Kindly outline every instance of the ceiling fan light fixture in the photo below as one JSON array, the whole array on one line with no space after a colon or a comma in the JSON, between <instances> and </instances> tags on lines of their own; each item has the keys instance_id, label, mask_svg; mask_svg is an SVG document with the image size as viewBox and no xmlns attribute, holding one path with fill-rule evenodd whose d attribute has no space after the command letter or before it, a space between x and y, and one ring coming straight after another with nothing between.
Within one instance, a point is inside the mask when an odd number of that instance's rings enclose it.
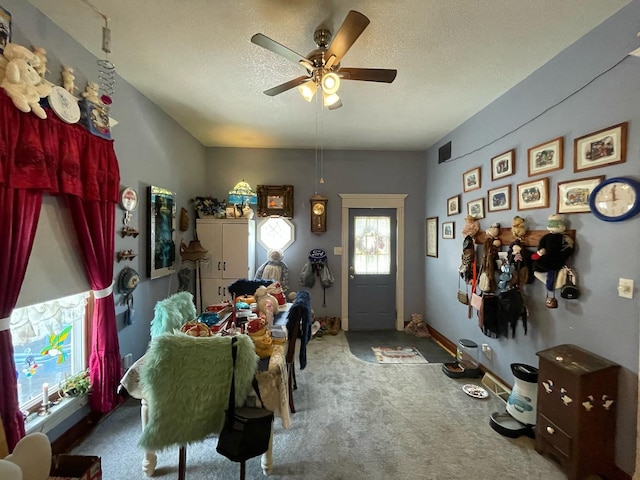
<instances>
[{"instance_id":1,"label":"ceiling fan light fixture","mask_svg":"<svg viewBox=\"0 0 640 480\"><path fill-rule=\"evenodd\" d=\"M321 85L322 89L325 94L330 95L335 94L338 90L340 86L340 79L338 75L333 72L328 72L330 73L325 73L322 77L321 81Z\"/></svg>"},{"instance_id":2,"label":"ceiling fan light fixture","mask_svg":"<svg viewBox=\"0 0 640 480\"><path fill-rule=\"evenodd\" d=\"M323 92L323 104L325 107L329 107L331 109L332 106L336 104L340 101L340 97L335 93L329 94Z\"/></svg>"},{"instance_id":3,"label":"ceiling fan light fixture","mask_svg":"<svg viewBox=\"0 0 640 480\"><path fill-rule=\"evenodd\" d=\"M317 90L317 84L313 81L308 81L298 86L298 89L301 95L307 102L311 102Z\"/></svg>"}]
</instances>

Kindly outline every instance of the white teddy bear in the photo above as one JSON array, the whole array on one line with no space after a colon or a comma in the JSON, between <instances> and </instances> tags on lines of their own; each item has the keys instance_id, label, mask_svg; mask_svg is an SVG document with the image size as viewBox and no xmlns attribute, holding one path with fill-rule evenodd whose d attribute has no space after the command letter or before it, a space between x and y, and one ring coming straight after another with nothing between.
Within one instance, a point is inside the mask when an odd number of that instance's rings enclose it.
<instances>
[{"instance_id":1,"label":"white teddy bear","mask_svg":"<svg viewBox=\"0 0 640 480\"><path fill-rule=\"evenodd\" d=\"M8 43L3 53L6 62L1 62L5 65L5 75L0 85L7 93L12 100L15 106L21 111L26 113L31 111L37 116L42 119L48 118L46 113L39 103L40 99L47 96L51 92L52 86L43 80L32 65L39 64L39 60L34 53L24 47L14 44Z\"/></svg>"}]
</instances>

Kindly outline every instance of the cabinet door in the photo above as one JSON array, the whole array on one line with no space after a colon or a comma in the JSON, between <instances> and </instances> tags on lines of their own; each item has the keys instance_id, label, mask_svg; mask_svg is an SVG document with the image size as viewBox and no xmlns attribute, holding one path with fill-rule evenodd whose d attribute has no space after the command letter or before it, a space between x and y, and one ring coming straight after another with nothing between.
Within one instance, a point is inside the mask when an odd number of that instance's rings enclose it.
<instances>
[{"instance_id":1,"label":"cabinet door","mask_svg":"<svg viewBox=\"0 0 640 480\"><path fill-rule=\"evenodd\" d=\"M240 223L225 223L223 226L222 238L223 260L222 271L223 269L222 277L228 279L247 278L249 270L248 254L249 242L249 230L246 222Z\"/></svg>"},{"instance_id":2,"label":"cabinet door","mask_svg":"<svg viewBox=\"0 0 640 480\"><path fill-rule=\"evenodd\" d=\"M227 279L218 279L202 278L202 291L203 307L205 308L210 305L232 300L232 298L227 289L229 283Z\"/></svg>"},{"instance_id":3,"label":"cabinet door","mask_svg":"<svg viewBox=\"0 0 640 480\"><path fill-rule=\"evenodd\" d=\"M209 264L205 267L201 267L201 274L202 278L222 278L223 268L223 260L222 256L223 246L222 242L223 234L223 224L218 221L203 219L198 219L196 224L198 239L203 247L208 250L209 260Z\"/></svg>"}]
</instances>

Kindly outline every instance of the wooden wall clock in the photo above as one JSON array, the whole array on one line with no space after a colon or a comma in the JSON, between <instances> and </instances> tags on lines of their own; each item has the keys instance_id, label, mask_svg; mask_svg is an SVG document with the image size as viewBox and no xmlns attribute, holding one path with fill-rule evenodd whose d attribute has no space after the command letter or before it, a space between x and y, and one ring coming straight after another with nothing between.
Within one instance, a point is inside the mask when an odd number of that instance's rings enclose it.
<instances>
[{"instance_id":1,"label":"wooden wall clock","mask_svg":"<svg viewBox=\"0 0 640 480\"><path fill-rule=\"evenodd\" d=\"M318 234L326 232L327 227L326 220L328 198L317 194L310 198L310 202L311 232Z\"/></svg>"}]
</instances>

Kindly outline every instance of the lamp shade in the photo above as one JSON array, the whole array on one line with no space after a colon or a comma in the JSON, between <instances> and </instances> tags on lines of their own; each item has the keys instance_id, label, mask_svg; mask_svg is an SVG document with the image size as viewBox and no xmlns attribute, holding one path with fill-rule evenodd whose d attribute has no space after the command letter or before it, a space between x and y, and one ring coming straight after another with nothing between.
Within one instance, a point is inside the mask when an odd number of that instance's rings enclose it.
<instances>
[{"instance_id":1,"label":"lamp shade","mask_svg":"<svg viewBox=\"0 0 640 480\"><path fill-rule=\"evenodd\" d=\"M298 89L303 98L308 102L311 102L317 90L317 84L313 81L308 81L298 86Z\"/></svg>"},{"instance_id":2,"label":"lamp shade","mask_svg":"<svg viewBox=\"0 0 640 480\"><path fill-rule=\"evenodd\" d=\"M340 86L340 79L337 74L333 72L329 72L322 76L321 85L322 89L327 95L331 95L336 93Z\"/></svg>"},{"instance_id":3,"label":"lamp shade","mask_svg":"<svg viewBox=\"0 0 640 480\"><path fill-rule=\"evenodd\" d=\"M231 191L229 191L229 195L228 199L231 204L240 205L250 204L254 205L257 204L257 195L253 191L250 185L243 180L237 183Z\"/></svg>"}]
</instances>

